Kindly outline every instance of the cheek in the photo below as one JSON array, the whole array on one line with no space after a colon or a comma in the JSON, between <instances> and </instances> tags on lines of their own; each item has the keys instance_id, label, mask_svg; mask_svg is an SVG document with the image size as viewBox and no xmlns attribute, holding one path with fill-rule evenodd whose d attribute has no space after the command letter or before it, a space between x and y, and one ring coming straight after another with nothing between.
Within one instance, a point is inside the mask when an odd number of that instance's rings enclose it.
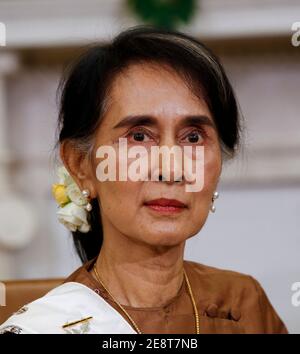
<instances>
[{"instance_id":1,"label":"cheek","mask_svg":"<svg viewBox=\"0 0 300 354\"><path fill-rule=\"evenodd\" d=\"M217 185L221 171L222 165L221 152L218 148L216 149L211 151L207 151L204 158L204 190L208 190L208 191L213 193Z\"/></svg>"},{"instance_id":2,"label":"cheek","mask_svg":"<svg viewBox=\"0 0 300 354\"><path fill-rule=\"evenodd\" d=\"M100 181L97 177L97 169L99 166L107 157L101 158L95 158L92 163L93 167L93 184L100 203L102 216L108 219L113 223L123 225L125 222L125 225L133 221L136 216L139 207L142 184L142 182L134 182L129 180L125 181L119 181L119 173L118 169L119 163L118 152L116 152L117 159L113 163L113 167L116 171L115 180L111 181ZM107 173L107 168L104 173Z\"/></svg>"},{"instance_id":3,"label":"cheek","mask_svg":"<svg viewBox=\"0 0 300 354\"><path fill-rule=\"evenodd\" d=\"M208 212L210 207L213 194L217 187L218 182L221 171L222 164L221 159L221 154L218 150L212 151L210 150L205 153L204 160L204 183L203 188L200 192L194 193L192 197L194 202L194 210L197 216L201 215L205 216Z\"/></svg>"},{"instance_id":4,"label":"cheek","mask_svg":"<svg viewBox=\"0 0 300 354\"><path fill-rule=\"evenodd\" d=\"M136 182L125 181L119 182L120 181L102 182L98 181L97 186L97 192L100 202L102 211L104 215L108 217L112 221L121 220L125 218L127 222L135 216L138 210L140 183Z\"/></svg>"}]
</instances>

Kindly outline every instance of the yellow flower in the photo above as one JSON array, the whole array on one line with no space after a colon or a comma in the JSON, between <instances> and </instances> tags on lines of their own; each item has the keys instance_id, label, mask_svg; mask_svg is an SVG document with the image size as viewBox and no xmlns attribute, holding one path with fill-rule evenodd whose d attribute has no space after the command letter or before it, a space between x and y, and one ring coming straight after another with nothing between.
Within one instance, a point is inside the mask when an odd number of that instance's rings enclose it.
<instances>
[{"instance_id":1,"label":"yellow flower","mask_svg":"<svg viewBox=\"0 0 300 354\"><path fill-rule=\"evenodd\" d=\"M64 205L69 202L70 202L70 200L66 192L66 187L62 184L53 184L52 189L52 193L56 201L60 206Z\"/></svg>"}]
</instances>

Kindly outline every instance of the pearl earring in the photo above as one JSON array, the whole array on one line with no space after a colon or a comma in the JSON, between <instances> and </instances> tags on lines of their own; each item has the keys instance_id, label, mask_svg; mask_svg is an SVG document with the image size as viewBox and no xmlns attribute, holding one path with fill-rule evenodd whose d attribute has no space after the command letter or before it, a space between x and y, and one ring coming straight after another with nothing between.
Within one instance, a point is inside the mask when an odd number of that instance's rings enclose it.
<instances>
[{"instance_id":1,"label":"pearl earring","mask_svg":"<svg viewBox=\"0 0 300 354\"><path fill-rule=\"evenodd\" d=\"M90 191L87 189L85 189L82 191L82 195L86 198L88 198L90 195Z\"/></svg>"},{"instance_id":2,"label":"pearl earring","mask_svg":"<svg viewBox=\"0 0 300 354\"><path fill-rule=\"evenodd\" d=\"M214 202L217 198L218 200L219 194L217 191L215 191L212 198L212 204L210 209L212 213L213 211L213 214L216 210L216 206L215 208Z\"/></svg>"},{"instance_id":3,"label":"pearl earring","mask_svg":"<svg viewBox=\"0 0 300 354\"><path fill-rule=\"evenodd\" d=\"M92 209L92 204L91 203L87 203L86 207L85 207L88 212L90 212Z\"/></svg>"},{"instance_id":4,"label":"pearl earring","mask_svg":"<svg viewBox=\"0 0 300 354\"><path fill-rule=\"evenodd\" d=\"M85 198L89 198L90 194L90 191L88 189L84 189L82 192L82 194ZM89 213L92 209L92 204L89 202L88 202L85 207L85 208Z\"/></svg>"}]
</instances>

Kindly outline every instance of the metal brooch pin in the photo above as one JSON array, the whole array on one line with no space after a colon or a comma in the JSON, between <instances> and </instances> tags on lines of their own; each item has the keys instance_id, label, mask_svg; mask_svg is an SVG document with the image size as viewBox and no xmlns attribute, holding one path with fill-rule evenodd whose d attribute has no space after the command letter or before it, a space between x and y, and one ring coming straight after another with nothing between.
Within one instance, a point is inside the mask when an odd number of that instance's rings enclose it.
<instances>
[{"instance_id":1,"label":"metal brooch pin","mask_svg":"<svg viewBox=\"0 0 300 354\"><path fill-rule=\"evenodd\" d=\"M64 329L74 325L78 325L77 324L86 322L93 318L94 317L90 316L89 317L79 320L64 324L62 327L63 329L64 327Z\"/></svg>"}]
</instances>

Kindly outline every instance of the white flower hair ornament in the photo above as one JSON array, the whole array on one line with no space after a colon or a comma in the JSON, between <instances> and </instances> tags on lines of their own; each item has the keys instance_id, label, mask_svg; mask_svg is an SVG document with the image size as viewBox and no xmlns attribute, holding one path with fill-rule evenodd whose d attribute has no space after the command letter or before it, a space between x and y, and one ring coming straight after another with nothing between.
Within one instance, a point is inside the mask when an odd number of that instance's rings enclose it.
<instances>
[{"instance_id":1,"label":"white flower hair ornament","mask_svg":"<svg viewBox=\"0 0 300 354\"><path fill-rule=\"evenodd\" d=\"M58 175L58 184L52 184L52 193L55 199L58 204L58 209L57 213L59 222L61 223L71 231L73 232L78 231L84 233L90 232L90 224L88 221L88 212L91 211L92 207L88 200L89 196L89 191L85 190L81 191L67 170L64 166L60 166L57 173Z\"/></svg>"}]
</instances>

